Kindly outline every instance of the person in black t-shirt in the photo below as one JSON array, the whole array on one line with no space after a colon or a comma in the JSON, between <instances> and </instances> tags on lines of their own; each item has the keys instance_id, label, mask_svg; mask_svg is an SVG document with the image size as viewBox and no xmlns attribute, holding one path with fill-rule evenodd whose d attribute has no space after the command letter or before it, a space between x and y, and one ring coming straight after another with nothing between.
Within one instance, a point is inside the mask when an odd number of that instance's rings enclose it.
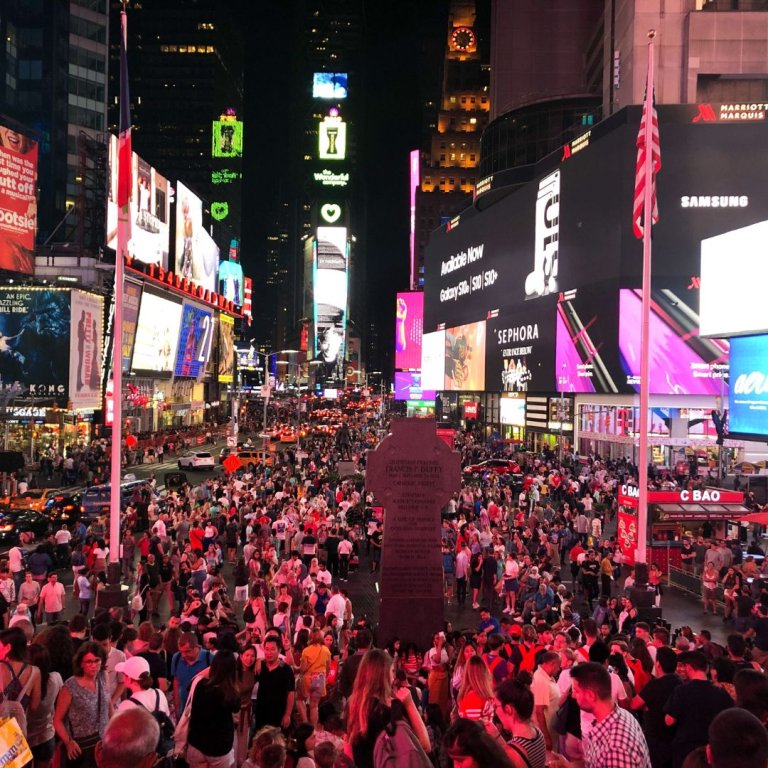
<instances>
[{"instance_id":1,"label":"person in black t-shirt","mask_svg":"<svg viewBox=\"0 0 768 768\"><path fill-rule=\"evenodd\" d=\"M671 747L674 730L666 726L664 708L672 693L683 682L676 673L677 665L677 655L671 648L664 646L657 649L655 667L654 671L655 675L632 700L631 709L642 711L642 723L648 746L653 768L670 768L672 758Z\"/></svg>"},{"instance_id":2,"label":"person in black t-shirt","mask_svg":"<svg viewBox=\"0 0 768 768\"><path fill-rule=\"evenodd\" d=\"M295 681L293 670L279 658L280 647L278 639L273 636L269 636L264 640L263 647L265 658L258 663L257 680L259 684L254 709L255 730L267 725L285 728L289 727L295 699Z\"/></svg>"},{"instance_id":3,"label":"person in black t-shirt","mask_svg":"<svg viewBox=\"0 0 768 768\"><path fill-rule=\"evenodd\" d=\"M595 556L594 550L589 549L581 567L581 582L583 591L588 603L590 613L593 609L593 601L599 596L598 583L598 578L600 569L600 565Z\"/></svg>"}]
</instances>

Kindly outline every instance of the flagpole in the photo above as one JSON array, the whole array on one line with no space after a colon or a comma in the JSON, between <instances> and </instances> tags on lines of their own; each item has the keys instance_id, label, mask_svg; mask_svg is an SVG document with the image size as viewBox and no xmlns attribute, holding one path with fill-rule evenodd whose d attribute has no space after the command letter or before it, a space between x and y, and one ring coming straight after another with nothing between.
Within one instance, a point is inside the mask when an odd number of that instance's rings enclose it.
<instances>
[{"instance_id":1,"label":"flagpole","mask_svg":"<svg viewBox=\"0 0 768 768\"><path fill-rule=\"evenodd\" d=\"M637 544L635 562L647 563L648 493L649 403L649 340L651 279L653 205L653 168L654 158L652 133L653 129L654 91L653 79L654 69L654 44L655 30L650 30L648 34L648 67L645 112L645 178L643 216L642 312L641 329L641 354L639 420L639 492Z\"/></svg>"},{"instance_id":2,"label":"flagpole","mask_svg":"<svg viewBox=\"0 0 768 768\"><path fill-rule=\"evenodd\" d=\"M118 152L118 221L114 289L113 349L112 364L113 388L113 416L111 449L109 579L110 585L120 585L119 551L120 545L122 430L122 342L123 318L124 262L128 252L128 242L130 238L130 202L132 190L132 156L130 140L130 116L126 126L124 116L129 113L127 59L127 20L124 1L121 14L120 111L120 144Z\"/></svg>"}]
</instances>

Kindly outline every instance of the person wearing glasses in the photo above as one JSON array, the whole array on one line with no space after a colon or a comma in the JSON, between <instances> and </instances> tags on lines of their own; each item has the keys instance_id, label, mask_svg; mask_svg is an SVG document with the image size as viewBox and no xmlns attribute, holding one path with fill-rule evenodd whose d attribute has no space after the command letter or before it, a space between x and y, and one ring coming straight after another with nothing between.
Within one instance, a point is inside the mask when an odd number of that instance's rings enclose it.
<instances>
[{"instance_id":1,"label":"person wearing glasses","mask_svg":"<svg viewBox=\"0 0 768 768\"><path fill-rule=\"evenodd\" d=\"M96 768L95 753L96 744L102 737L111 714L110 699L103 673L106 661L105 649L97 642L84 642L75 655L73 665L73 676L67 679L57 699L54 717L54 728L59 739L63 742L70 768Z\"/></svg>"}]
</instances>

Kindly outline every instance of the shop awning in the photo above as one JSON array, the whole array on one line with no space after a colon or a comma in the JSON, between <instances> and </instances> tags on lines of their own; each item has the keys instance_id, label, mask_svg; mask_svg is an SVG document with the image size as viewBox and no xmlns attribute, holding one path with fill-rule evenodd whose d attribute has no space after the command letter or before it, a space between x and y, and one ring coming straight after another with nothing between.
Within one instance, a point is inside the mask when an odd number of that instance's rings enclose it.
<instances>
[{"instance_id":1,"label":"shop awning","mask_svg":"<svg viewBox=\"0 0 768 768\"><path fill-rule=\"evenodd\" d=\"M752 524L764 525L764 526L768 525L768 511L763 511L759 512L753 513L738 518L740 522L746 522Z\"/></svg>"},{"instance_id":2,"label":"shop awning","mask_svg":"<svg viewBox=\"0 0 768 768\"><path fill-rule=\"evenodd\" d=\"M741 504L711 504L683 503L677 504L665 503L663 504L653 504L654 508L663 516L660 521L680 522L703 519L728 520L742 520L749 510Z\"/></svg>"}]
</instances>

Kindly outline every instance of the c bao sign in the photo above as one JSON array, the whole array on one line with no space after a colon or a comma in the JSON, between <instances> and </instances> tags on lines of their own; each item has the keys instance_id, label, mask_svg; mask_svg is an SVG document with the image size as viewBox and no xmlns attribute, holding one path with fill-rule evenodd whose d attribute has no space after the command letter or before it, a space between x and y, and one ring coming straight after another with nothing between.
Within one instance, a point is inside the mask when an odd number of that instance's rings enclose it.
<instances>
[{"instance_id":1,"label":"c bao sign","mask_svg":"<svg viewBox=\"0 0 768 768\"><path fill-rule=\"evenodd\" d=\"M715 504L742 504L744 499L742 492L713 488L690 490L649 492L648 499L649 503L682 503Z\"/></svg>"},{"instance_id":2,"label":"c bao sign","mask_svg":"<svg viewBox=\"0 0 768 768\"><path fill-rule=\"evenodd\" d=\"M618 536L623 562L629 565L635 565L635 552L638 542L638 520L639 488L627 485L620 485L618 495Z\"/></svg>"}]
</instances>

